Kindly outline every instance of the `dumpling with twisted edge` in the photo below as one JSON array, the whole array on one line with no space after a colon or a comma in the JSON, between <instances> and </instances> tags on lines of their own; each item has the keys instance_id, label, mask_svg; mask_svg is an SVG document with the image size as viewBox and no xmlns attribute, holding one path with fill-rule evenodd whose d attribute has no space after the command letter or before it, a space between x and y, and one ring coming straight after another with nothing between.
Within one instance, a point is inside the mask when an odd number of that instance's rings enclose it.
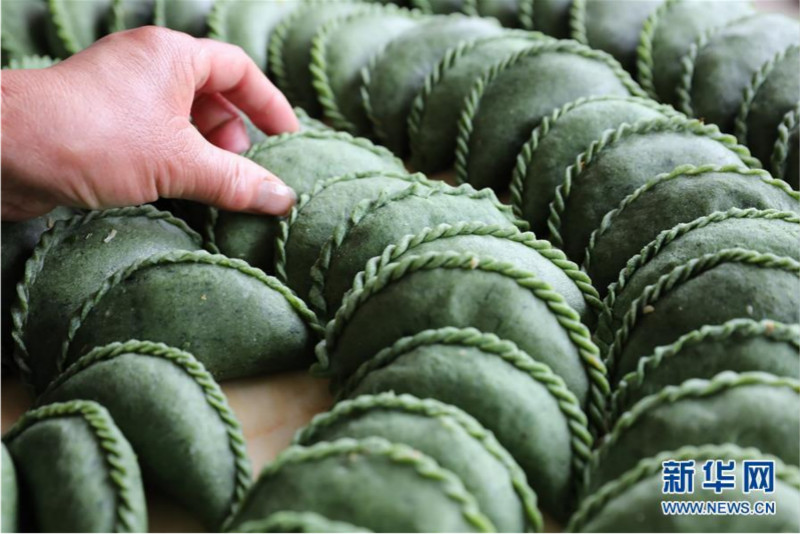
<instances>
[{"instance_id":1,"label":"dumpling with twisted edge","mask_svg":"<svg viewBox=\"0 0 800 534\"><path fill-rule=\"evenodd\" d=\"M55 223L54 227L44 233L25 266L24 276L17 288L17 302L12 312L14 327L13 335L17 348L15 358L25 380L40 392L57 372L57 357L59 346L67 335L69 316L77 312L82 301L94 293L108 276L131 263L155 253L173 250L198 250L201 245L200 236L170 214L148 206L141 206L92 212Z\"/></svg>"},{"instance_id":2,"label":"dumpling with twisted edge","mask_svg":"<svg viewBox=\"0 0 800 534\"><path fill-rule=\"evenodd\" d=\"M46 28L48 13L47 0L6 0L0 7L2 11L2 35L0 35L0 45L3 55L3 65L9 60L34 55L45 55L49 53L49 49L46 37Z\"/></svg>"},{"instance_id":3,"label":"dumpling with twisted edge","mask_svg":"<svg viewBox=\"0 0 800 534\"><path fill-rule=\"evenodd\" d=\"M222 391L204 367L189 353L158 343L143 341L128 341L96 348L82 357L54 380L38 399L39 404L80 399L95 401L104 406L129 441L138 458L145 482L177 501L203 520L210 530L218 529L225 518L236 509L250 483L251 473L241 428Z\"/></svg>"},{"instance_id":4,"label":"dumpling with twisted edge","mask_svg":"<svg viewBox=\"0 0 800 534\"><path fill-rule=\"evenodd\" d=\"M313 357L313 347L322 331L313 312L282 283L241 261L205 252L181 252L154 255L120 270L105 281L97 292L88 298L70 320L70 329L61 353L60 368L64 369L92 348L112 342L133 339L161 342L191 352L217 380L302 368L308 365Z\"/></svg>"},{"instance_id":5,"label":"dumpling with twisted edge","mask_svg":"<svg viewBox=\"0 0 800 534\"><path fill-rule=\"evenodd\" d=\"M92 401L76 400L65 403L54 403L27 412L3 437L3 442L8 449L16 467L20 491L20 527L23 531L62 532L147 532L147 513L139 468L135 453L105 408Z\"/></svg>"},{"instance_id":6,"label":"dumpling with twisted edge","mask_svg":"<svg viewBox=\"0 0 800 534\"><path fill-rule=\"evenodd\" d=\"M358 398L362 395L392 391L432 399L456 406L474 417L497 436L498 440L522 467L542 509L562 519L568 514L574 502L576 484L590 453L593 441L587 425L587 420L576 399L566 388L564 382L546 365L536 361L511 342L472 328L442 328L435 330L427 330L399 340L362 365L341 391L340 397Z\"/></svg>"},{"instance_id":7,"label":"dumpling with twisted edge","mask_svg":"<svg viewBox=\"0 0 800 534\"><path fill-rule=\"evenodd\" d=\"M528 485L524 472L509 454L481 424L459 408L430 399L422 399L409 395L398 395L388 392L375 395L364 395L337 403L331 411L318 415L295 435L294 443L306 446L324 441L332 441L345 437L357 439L376 436L407 445L429 456L461 478L467 490L474 495L481 509L501 532L541 531L542 519L536 505L536 496Z\"/></svg>"},{"instance_id":8,"label":"dumpling with twisted edge","mask_svg":"<svg viewBox=\"0 0 800 534\"><path fill-rule=\"evenodd\" d=\"M441 467L432 459L418 450L377 437L358 440L345 438L330 442L323 442L307 447L293 446L286 449L270 464L266 466L248 493L238 512L225 523L226 530L234 530L244 523L282 510L311 511L336 521L343 521L379 532L493 532L495 527L479 508L474 498L455 474Z\"/></svg>"},{"instance_id":9,"label":"dumpling with twisted edge","mask_svg":"<svg viewBox=\"0 0 800 534\"><path fill-rule=\"evenodd\" d=\"M46 34L50 50L54 55L63 58L81 51L106 34L124 29L124 12L122 6L122 0L48 0L49 17L47 21L47 30Z\"/></svg>"}]
</instances>

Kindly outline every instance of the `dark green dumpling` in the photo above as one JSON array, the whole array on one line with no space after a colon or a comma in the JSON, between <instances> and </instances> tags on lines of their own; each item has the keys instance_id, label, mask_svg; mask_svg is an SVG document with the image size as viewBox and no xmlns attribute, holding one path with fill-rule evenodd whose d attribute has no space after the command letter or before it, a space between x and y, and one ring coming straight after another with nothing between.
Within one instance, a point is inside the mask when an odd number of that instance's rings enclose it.
<instances>
[{"instance_id":1,"label":"dark green dumpling","mask_svg":"<svg viewBox=\"0 0 800 534\"><path fill-rule=\"evenodd\" d=\"M19 516L18 487L15 467L12 459L4 443L2 445L2 456L0 460L1 499L2 507L0 511L2 519L2 524L0 530L5 533L19 532L18 520Z\"/></svg>"},{"instance_id":2,"label":"dark green dumpling","mask_svg":"<svg viewBox=\"0 0 800 534\"><path fill-rule=\"evenodd\" d=\"M744 449L731 444L681 448L661 453L644 461L623 476L607 484L594 494L585 499L567 527L568 532L792 532L800 530L800 519L797 512L797 503L800 498L800 472L794 465L787 465L774 457L752 448ZM735 461L736 470L733 474L735 481L743 480L743 460L773 460L775 464L775 491L767 497L775 503L775 515L668 515L663 513L661 506L665 499L702 504L698 501L749 501L750 506L759 501L763 502L765 495L759 491L745 494L741 485L718 494L712 489L702 489L705 462L714 460ZM690 494L665 496L661 463L670 460L694 460L694 492Z\"/></svg>"},{"instance_id":3,"label":"dark green dumpling","mask_svg":"<svg viewBox=\"0 0 800 534\"><path fill-rule=\"evenodd\" d=\"M11 59L17 59L32 55L47 55L50 51L46 39L48 13L47 0L4 0L1 5L2 34L0 38L4 65Z\"/></svg>"},{"instance_id":4,"label":"dark green dumpling","mask_svg":"<svg viewBox=\"0 0 800 534\"><path fill-rule=\"evenodd\" d=\"M788 325L769 320L734 319L721 325L707 325L683 336L673 344L656 348L654 354L641 359L636 370L625 375L617 386L610 403L611 418L615 419L637 401L648 395L654 394L669 385L677 385L691 378L709 379L725 370L739 372L760 371L779 376L800 377L800 324Z\"/></svg>"},{"instance_id":5,"label":"dark green dumpling","mask_svg":"<svg viewBox=\"0 0 800 534\"><path fill-rule=\"evenodd\" d=\"M84 302L79 313L70 318L70 331L63 348L61 365L62 369L92 348L113 342L134 339L159 342L191 352L217 380L302 368L308 365L313 357L313 347L322 331L313 313L284 284L241 261L207 253L180 251L154 255L120 270L103 282L102 288ZM106 319L111 316L116 318L112 323Z\"/></svg>"},{"instance_id":6,"label":"dark green dumpling","mask_svg":"<svg viewBox=\"0 0 800 534\"><path fill-rule=\"evenodd\" d=\"M566 388L564 382L546 366L523 352L513 343L471 328L443 328L436 330L428 330L398 341L361 366L342 391L341 396L356 398L360 395L387 392L406 393L421 398L432 398L457 407L471 415L494 434L524 470L543 510L563 520L573 504L575 486L589 454L593 441L587 426L587 420L576 399Z\"/></svg>"},{"instance_id":7,"label":"dark green dumpling","mask_svg":"<svg viewBox=\"0 0 800 534\"><path fill-rule=\"evenodd\" d=\"M12 312L14 323L13 335L17 346L15 357L25 380L39 391L55 376L60 345L66 336L69 325L68 318L77 312L82 302L100 288L104 280L119 269L155 253L173 250L195 250L200 248L200 237L182 222L168 213L159 211L149 206L94 211L68 220L56 222L53 228L43 234L33 254L25 266L25 274L17 289L17 302Z\"/></svg>"},{"instance_id":8,"label":"dark green dumpling","mask_svg":"<svg viewBox=\"0 0 800 534\"><path fill-rule=\"evenodd\" d=\"M704 216L734 208L776 209L800 214L800 194L792 190L785 182L773 178L763 170L712 166L701 167L681 166L669 173L655 178L624 199L617 208L606 214L599 228L591 234L583 266L598 288L606 288L616 280L629 259L635 255L661 232Z\"/></svg>"},{"instance_id":9,"label":"dark green dumpling","mask_svg":"<svg viewBox=\"0 0 800 534\"><path fill-rule=\"evenodd\" d=\"M561 39L568 38L570 33L570 11L572 4L572 0L519 0L519 17L521 27L528 30L535 30L540 31L550 36Z\"/></svg>"},{"instance_id":10,"label":"dark green dumpling","mask_svg":"<svg viewBox=\"0 0 800 534\"><path fill-rule=\"evenodd\" d=\"M531 224L532 231L538 235L546 235L546 221L549 214L548 206L553 199L556 187L563 182L566 169L608 129L615 129L624 123L635 123L639 121L674 116L679 114L668 106L661 105L643 97L606 95L596 97L580 98L563 106L544 118L533 131L517 157L511 183L511 199L516 214Z\"/></svg>"},{"instance_id":11,"label":"dark green dumpling","mask_svg":"<svg viewBox=\"0 0 800 534\"><path fill-rule=\"evenodd\" d=\"M52 382L38 400L39 404L81 399L94 401L104 406L129 441L138 458L145 482L181 504L202 520L211 531L216 530L242 499L252 477L240 424L228 406L224 394L208 372L191 354L160 343L129 341L96 348L84 356Z\"/></svg>"},{"instance_id":12,"label":"dark green dumpling","mask_svg":"<svg viewBox=\"0 0 800 534\"><path fill-rule=\"evenodd\" d=\"M306 130L301 132L274 136L251 147L244 155L277 175L299 195L309 192L317 182L336 176L361 171L386 171L405 172L403 164L384 148L374 145L366 139L353 137L343 132ZM209 209L207 225L210 241L222 253L233 258L243 259L252 265L268 272L274 272L274 242L279 230L280 218L271 216L263 216Z\"/></svg>"},{"instance_id":13,"label":"dark green dumpling","mask_svg":"<svg viewBox=\"0 0 800 534\"><path fill-rule=\"evenodd\" d=\"M135 28L147 25L151 25L155 23L155 12L157 3L163 3L170 0L122 0L119 5L122 15L122 27L117 29L124 29Z\"/></svg>"},{"instance_id":14,"label":"dark green dumpling","mask_svg":"<svg viewBox=\"0 0 800 534\"><path fill-rule=\"evenodd\" d=\"M770 160L773 174L787 182L795 189L800 189L800 158L798 145L800 145L799 135L800 115L800 103L793 109L786 113L778 127L778 134Z\"/></svg>"},{"instance_id":15,"label":"dark green dumpling","mask_svg":"<svg viewBox=\"0 0 800 534\"><path fill-rule=\"evenodd\" d=\"M499 33L501 29L495 21L458 15L435 17L405 32L390 42L384 50L374 57L364 72L363 95L365 108L372 124L373 131L379 141L402 158L408 152L408 138L407 123L413 101L419 91L423 86L426 77L445 54L448 49L466 40Z\"/></svg>"},{"instance_id":16,"label":"dark green dumpling","mask_svg":"<svg viewBox=\"0 0 800 534\"><path fill-rule=\"evenodd\" d=\"M681 110L688 114L701 118L706 122L717 124L723 132L733 132L736 115L743 101L745 89L763 64L785 48L800 43L800 25L797 20L777 13L760 13L733 21L724 27L701 37L682 61L683 67L681 82L678 91Z\"/></svg>"},{"instance_id":17,"label":"dark green dumpling","mask_svg":"<svg viewBox=\"0 0 800 534\"><path fill-rule=\"evenodd\" d=\"M743 247L755 251L790 257L800 261L800 248L796 245L800 239L800 217L796 213L771 210L740 209L735 208L725 212L715 213L664 231L629 261L617 280L610 285L604 302L606 310L602 313L595 336L604 343L609 345L613 339L613 334L621 325L622 319L634 300L640 296L646 287L657 282L661 276L697 257L735 247Z\"/></svg>"},{"instance_id":18,"label":"dark green dumpling","mask_svg":"<svg viewBox=\"0 0 800 534\"><path fill-rule=\"evenodd\" d=\"M584 495L589 495L606 483L617 478L636 466L639 461L666 450L676 450L687 445L722 444L730 443L743 447L755 447L765 453L776 456L786 463L797 466L799 461L800 435L800 383L797 378L779 377L765 373L737 373L726 371L708 380L693 379L676 386L669 386L656 393L641 400L628 411L620 415L608 436L594 453L587 469Z\"/></svg>"},{"instance_id":19,"label":"dark green dumpling","mask_svg":"<svg viewBox=\"0 0 800 534\"><path fill-rule=\"evenodd\" d=\"M471 92L463 104L457 141L456 166L458 181L470 183L477 188L490 187L503 191L509 185L516 158L534 128L554 110L577 98L598 95L645 95L639 87L614 59L607 54L570 41L554 41L536 44L511 56L496 64L472 85Z\"/></svg>"},{"instance_id":20,"label":"dark green dumpling","mask_svg":"<svg viewBox=\"0 0 800 534\"><path fill-rule=\"evenodd\" d=\"M139 468L135 454L105 408L94 402L78 400L65 403L55 403L26 412L3 438L16 467L20 491L20 529L27 532L147 532L147 513Z\"/></svg>"},{"instance_id":21,"label":"dark green dumpling","mask_svg":"<svg viewBox=\"0 0 800 534\"><path fill-rule=\"evenodd\" d=\"M660 174L670 172L680 165L737 165L754 168L760 167L759 161L751 157L747 148L736 144L732 136L721 134L716 126L677 117L621 125L616 131L607 131L567 169L563 183L557 187L547 223L551 242L563 249L569 258L578 263L582 262L592 232L600 226L605 215L617 207L624 198Z\"/></svg>"},{"instance_id":22,"label":"dark green dumpling","mask_svg":"<svg viewBox=\"0 0 800 534\"><path fill-rule=\"evenodd\" d=\"M244 523L233 532L254 533L278 532L289 533L344 533L371 532L365 529L340 521L333 521L313 512L278 511L263 519L257 519Z\"/></svg>"},{"instance_id":23,"label":"dark green dumpling","mask_svg":"<svg viewBox=\"0 0 800 534\"><path fill-rule=\"evenodd\" d=\"M76 53L88 47L101 37L111 32L123 29L123 21L122 0L48 0L49 15L47 36L51 53L56 56L63 58Z\"/></svg>"},{"instance_id":24,"label":"dark green dumpling","mask_svg":"<svg viewBox=\"0 0 800 534\"><path fill-rule=\"evenodd\" d=\"M220 3L226 0L156 0L155 24L187 33L196 37L204 37L208 32L207 18L215 3Z\"/></svg>"},{"instance_id":25,"label":"dark green dumpling","mask_svg":"<svg viewBox=\"0 0 800 534\"><path fill-rule=\"evenodd\" d=\"M520 25L519 20L519 5L521 0L466 0L471 10L475 10L479 16L496 18L504 27L516 27Z\"/></svg>"},{"instance_id":26,"label":"dark green dumpling","mask_svg":"<svg viewBox=\"0 0 800 534\"><path fill-rule=\"evenodd\" d=\"M542 519L536 507L536 496L528 485L524 472L508 453L479 422L458 408L429 398L424 400L410 395L395 395L392 391L375 395L366 395L337 403L331 411L315 416L311 423L296 434L294 444L305 445L333 440L345 437L357 439L375 436L407 445L429 456L461 478L468 491L474 495L480 508L501 532L541 531Z\"/></svg>"},{"instance_id":27,"label":"dark green dumpling","mask_svg":"<svg viewBox=\"0 0 800 534\"><path fill-rule=\"evenodd\" d=\"M341 439L334 442L324 442L308 447L293 446L283 451L271 464L267 465L248 493L238 512L227 521L226 530L234 530L247 521L264 517L281 510L311 511L335 521L342 521L365 527L377 532L494 532L494 526L479 509L473 496L467 492L462 483L453 473L442 468L431 458L407 446L372 437L361 440Z\"/></svg>"}]
</instances>

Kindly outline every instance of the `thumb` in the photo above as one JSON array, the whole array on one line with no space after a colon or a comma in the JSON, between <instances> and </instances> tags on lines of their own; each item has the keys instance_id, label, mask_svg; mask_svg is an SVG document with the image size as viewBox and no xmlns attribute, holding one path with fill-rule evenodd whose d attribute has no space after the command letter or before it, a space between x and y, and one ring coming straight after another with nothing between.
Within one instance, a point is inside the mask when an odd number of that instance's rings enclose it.
<instances>
[{"instance_id":1,"label":"thumb","mask_svg":"<svg viewBox=\"0 0 800 534\"><path fill-rule=\"evenodd\" d=\"M164 197L187 199L211 205L228 211L241 211L259 214L283 215L289 212L296 200L295 192L269 171L248 159L214 146L197 133L197 138L193 140L192 149L183 152L183 156L173 157L168 167L170 172L159 181L159 195Z\"/></svg>"}]
</instances>

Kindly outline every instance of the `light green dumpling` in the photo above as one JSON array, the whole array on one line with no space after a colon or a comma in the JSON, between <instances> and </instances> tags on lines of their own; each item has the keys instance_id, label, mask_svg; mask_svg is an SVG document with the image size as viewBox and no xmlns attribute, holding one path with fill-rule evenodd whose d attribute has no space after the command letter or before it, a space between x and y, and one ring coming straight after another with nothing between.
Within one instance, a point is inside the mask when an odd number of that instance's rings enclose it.
<instances>
[{"instance_id":1,"label":"light green dumpling","mask_svg":"<svg viewBox=\"0 0 800 534\"><path fill-rule=\"evenodd\" d=\"M135 453L105 408L92 401L78 400L65 403L54 403L27 412L2 438L14 462L20 489L19 501L21 508L20 518L25 522L18 527L27 532L147 532L147 513L140 472Z\"/></svg>"},{"instance_id":2,"label":"light green dumpling","mask_svg":"<svg viewBox=\"0 0 800 534\"><path fill-rule=\"evenodd\" d=\"M293 446L283 451L271 464L267 465L246 496L239 510L226 522L225 530L233 530L248 521L264 517L281 510L312 511L334 521L341 521L364 527L377 532L494 532L494 525L480 510L475 500L457 476L441 467L430 457L407 446L375 437L358 440L345 438L332 442L323 442L309 447Z\"/></svg>"}]
</instances>

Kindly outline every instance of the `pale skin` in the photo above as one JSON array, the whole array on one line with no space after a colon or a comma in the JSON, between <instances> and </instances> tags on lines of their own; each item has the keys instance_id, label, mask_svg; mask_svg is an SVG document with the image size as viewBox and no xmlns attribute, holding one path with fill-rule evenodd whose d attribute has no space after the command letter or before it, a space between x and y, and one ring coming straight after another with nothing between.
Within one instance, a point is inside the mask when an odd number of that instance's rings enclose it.
<instances>
[{"instance_id":1,"label":"pale skin","mask_svg":"<svg viewBox=\"0 0 800 534\"><path fill-rule=\"evenodd\" d=\"M269 171L238 154L250 147L248 137L237 109L248 115L255 125L268 134L296 131L300 127L290 104L240 48L213 40L199 39L163 28L145 27L109 35L83 51L50 68L35 70L5 70L2 74L2 220L22 220L45 214L57 206L99 209L152 202L160 197L189 199L233 211L279 215L288 212L296 200L294 192Z\"/></svg>"}]
</instances>

